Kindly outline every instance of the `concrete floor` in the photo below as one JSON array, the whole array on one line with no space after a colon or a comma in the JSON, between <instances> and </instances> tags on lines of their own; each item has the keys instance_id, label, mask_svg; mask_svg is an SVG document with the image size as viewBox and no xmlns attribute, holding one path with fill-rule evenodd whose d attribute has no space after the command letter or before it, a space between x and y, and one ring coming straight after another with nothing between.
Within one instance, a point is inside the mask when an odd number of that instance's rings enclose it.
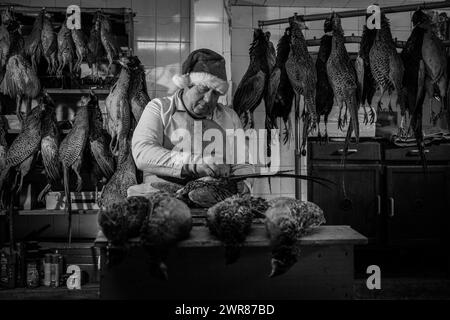
<instances>
[{"instance_id":1,"label":"concrete floor","mask_svg":"<svg viewBox=\"0 0 450 320\"><path fill-rule=\"evenodd\" d=\"M450 300L450 279L446 278L385 278L381 280L381 290L368 290L366 284L366 279L356 279L354 285L354 299L359 300L371 299L392 300L428 300L432 299L445 300Z\"/></svg>"}]
</instances>

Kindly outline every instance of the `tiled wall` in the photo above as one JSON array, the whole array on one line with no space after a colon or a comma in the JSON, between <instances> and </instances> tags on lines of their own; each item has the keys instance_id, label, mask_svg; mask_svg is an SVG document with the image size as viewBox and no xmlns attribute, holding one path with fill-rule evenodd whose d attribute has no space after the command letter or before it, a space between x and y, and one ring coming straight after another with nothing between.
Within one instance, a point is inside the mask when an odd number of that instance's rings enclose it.
<instances>
[{"instance_id":1,"label":"tiled wall","mask_svg":"<svg viewBox=\"0 0 450 320\"><path fill-rule=\"evenodd\" d=\"M299 15L321 13L331 13L331 11L353 10L357 8L332 8L338 3L334 1L330 1L330 6L326 8L304 7L292 7L232 6L232 30L231 45L232 51L231 61L233 92L235 91L243 75L247 69L249 62L248 49L252 39L252 29L258 27L258 20L267 20L291 17L296 11ZM291 179L273 179L271 194L268 189L267 181L257 181L255 187L255 193L269 198L281 195L294 196L295 184ZM391 22L391 30L394 38L405 41L409 37L411 28L411 11L387 15ZM342 18L342 25L346 35L361 35L364 23L364 17ZM281 144L281 162L283 170L294 169L294 146L288 147ZM323 21L311 21L307 23L310 30L305 30L305 39L311 39L315 37L319 39L323 34ZM264 30L271 31L271 41L276 45L279 39L283 34L287 24L266 26ZM263 102L255 111L256 128L264 128L264 107ZM351 52L356 52L360 49L358 44L346 44L347 50ZM302 198L306 200L306 184L303 182L301 190ZM302 159L301 166L304 173L306 169L306 159ZM317 52L319 47L309 47L309 52Z\"/></svg>"}]
</instances>

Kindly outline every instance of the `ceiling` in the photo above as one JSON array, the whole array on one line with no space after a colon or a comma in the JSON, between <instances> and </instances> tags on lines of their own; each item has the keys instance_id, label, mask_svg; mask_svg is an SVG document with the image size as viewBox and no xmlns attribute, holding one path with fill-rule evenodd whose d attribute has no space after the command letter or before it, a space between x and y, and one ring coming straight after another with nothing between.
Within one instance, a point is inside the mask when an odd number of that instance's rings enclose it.
<instances>
[{"instance_id":1,"label":"ceiling","mask_svg":"<svg viewBox=\"0 0 450 320\"><path fill-rule=\"evenodd\" d=\"M244 6L272 6L295 7L301 7L305 6L309 7L342 8L364 8L371 4L376 3L382 6L387 6L411 4L421 4L425 2L430 2L441 1L443 0L428 0L424 1L408 0L338 0L231 0L231 5Z\"/></svg>"}]
</instances>

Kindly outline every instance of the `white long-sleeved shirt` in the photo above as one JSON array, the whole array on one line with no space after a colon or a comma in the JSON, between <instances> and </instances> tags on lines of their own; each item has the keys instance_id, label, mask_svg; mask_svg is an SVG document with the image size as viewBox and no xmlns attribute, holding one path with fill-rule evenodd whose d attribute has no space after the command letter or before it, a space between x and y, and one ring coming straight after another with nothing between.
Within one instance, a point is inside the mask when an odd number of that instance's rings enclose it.
<instances>
[{"instance_id":1,"label":"white long-sleeved shirt","mask_svg":"<svg viewBox=\"0 0 450 320\"><path fill-rule=\"evenodd\" d=\"M197 120L189 116L181 99L182 90L178 90L173 96L153 99L146 107L134 132L132 139L132 152L137 168L144 172L144 182L147 186L150 182L161 181L158 177L181 178L181 170L184 164L198 163L202 158L204 149L211 141L202 141L202 133L209 128L214 128L226 135L225 130L230 129L243 129L240 120L234 110L228 107L218 104L211 116L204 120ZM231 173L235 175L247 174L255 172L254 166L247 164L238 164L231 163ZM186 140L188 148L180 148L180 139L186 139L189 134L192 141ZM189 148L196 143L199 143L201 147L196 151ZM230 148L227 141L223 141L225 148ZM199 121L201 122L202 131L199 131ZM225 164L225 155L223 155Z\"/></svg>"}]
</instances>

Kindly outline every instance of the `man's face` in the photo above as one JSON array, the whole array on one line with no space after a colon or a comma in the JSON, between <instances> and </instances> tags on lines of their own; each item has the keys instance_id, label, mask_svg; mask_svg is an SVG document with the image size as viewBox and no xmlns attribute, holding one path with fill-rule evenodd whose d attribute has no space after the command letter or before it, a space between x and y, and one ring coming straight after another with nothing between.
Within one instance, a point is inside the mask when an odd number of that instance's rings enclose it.
<instances>
[{"instance_id":1,"label":"man's face","mask_svg":"<svg viewBox=\"0 0 450 320\"><path fill-rule=\"evenodd\" d=\"M201 85L195 85L185 90L183 96L183 101L186 107L190 112L199 117L203 117L207 116L212 113L216 106L218 100L221 94L215 90L205 86Z\"/></svg>"}]
</instances>

